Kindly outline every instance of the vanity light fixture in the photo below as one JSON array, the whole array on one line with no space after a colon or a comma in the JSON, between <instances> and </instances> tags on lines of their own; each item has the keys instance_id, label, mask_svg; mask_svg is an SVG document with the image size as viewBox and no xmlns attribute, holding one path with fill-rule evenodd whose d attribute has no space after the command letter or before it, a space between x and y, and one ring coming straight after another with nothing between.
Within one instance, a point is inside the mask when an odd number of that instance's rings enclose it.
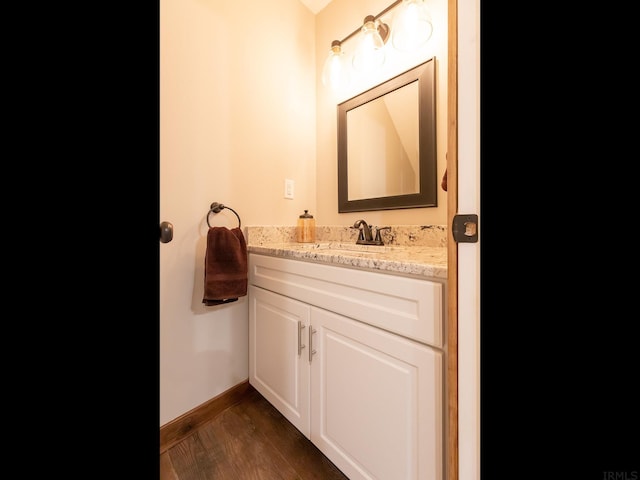
<instances>
[{"instance_id":1,"label":"vanity light fixture","mask_svg":"<svg viewBox=\"0 0 640 480\"><path fill-rule=\"evenodd\" d=\"M384 64L387 39L392 38L391 43L395 49L406 52L413 51L424 44L431 38L433 31L431 16L427 8L425 0L396 0L390 5L377 15L367 15L364 20L363 25L341 40L333 40L329 56L325 61L322 73L323 84L333 89L340 89L348 84L351 76L349 67L351 66L361 74L371 73ZM342 47L345 41L361 33L358 45L348 65L345 59L346 55ZM400 6L394 16L391 27L379 19L399 4Z\"/></svg>"},{"instance_id":2,"label":"vanity light fixture","mask_svg":"<svg viewBox=\"0 0 640 480\"><path fill-rule=\"evenodd\" d=\"M352 62L355 69L361 72L372 72L383 65L385 58L384 47L389 35L389 29L388 25L379 21L372 14L365 17L361 30L362 35L358 46L354 54Z\"/></svg>"},{"instance_id":3,"label":"vanity light fixture","mask_svg":"<svg viewBox=\"0 0 640 480\"><path fill-rule=\"evenodd\" d=\"M431 16L424 0L402 0L402 4L398 9L394 17L392 32L392 45L398 50L407 52L414 51L428 41L431 37L433 30Z\"/></svg>"},{"instance_id":4,"label":"vanity light fixture","mask_svg":"<svg viewBox=\"0 0 640 480\"><path fill-rule=\"evenodd\" d=\"M331 45L331 50L329 56L325 61L322 72L322 80L323 84L332 88L333 89L340 89L346 87L350 81L350 72L349 67L346 63L346 58L341 46L341 40L334 40Z\"/></svg>"}]
</instances>

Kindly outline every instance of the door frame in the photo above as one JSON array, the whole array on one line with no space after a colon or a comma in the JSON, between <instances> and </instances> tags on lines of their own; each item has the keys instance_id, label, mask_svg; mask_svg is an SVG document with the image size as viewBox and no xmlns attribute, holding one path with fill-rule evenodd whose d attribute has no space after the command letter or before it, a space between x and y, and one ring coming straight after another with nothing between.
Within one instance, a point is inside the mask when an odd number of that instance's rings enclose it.
<instances>
[{"instance_id":1,"label":"door frame","mask_svg":"<svg viewBox=\"0 0 640 480\"><path fill-rule=\"evenodd\" d=\"M446 375L447 397L447 464L448 480L458 480L458 376L457 285L457 244L453 238L451 228L447 228L447 370ZM457 90L457 0L448 0L448 55L447 64L448 68L447 93L448 124L446 165L447 179L447 224L451 227L454 216L457 212Z\"/></svg>"},{"instance_id":2,"label":"door frame","mask_svg":"<svg viewBox=\"0 0 640 480\"><path fill-rule=\"evenodd\" d=\"M447 193L447 264L448 268L447 293L447 469L449 480L480 480L480 307L480 219L479 215L480 181L480 126L480 0L448 0L448 74ZM452 233L453 217L458 214L478 214L478 242L458 244L454 241Z\"/></svg>"}]
</instances>

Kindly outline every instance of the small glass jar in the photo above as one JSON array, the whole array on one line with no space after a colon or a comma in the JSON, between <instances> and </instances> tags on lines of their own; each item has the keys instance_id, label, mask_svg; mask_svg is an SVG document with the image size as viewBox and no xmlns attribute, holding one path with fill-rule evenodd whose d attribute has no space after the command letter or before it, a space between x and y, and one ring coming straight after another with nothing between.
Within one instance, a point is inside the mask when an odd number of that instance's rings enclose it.
<instances>
[{"instance_id":1,"label":"small glass jar","mask_svg":"<svg viewBox=\"0 0 640 480\"><path fill-rule=\"evenodd\" d=\"M308 210L304 210L304 214L300 215L297 222L296 234L297 242L302 243L311 243L315 242L315 235L316 231L315 226L315 220L313 216L308 213Z\"/></svg>"}]
</instances>

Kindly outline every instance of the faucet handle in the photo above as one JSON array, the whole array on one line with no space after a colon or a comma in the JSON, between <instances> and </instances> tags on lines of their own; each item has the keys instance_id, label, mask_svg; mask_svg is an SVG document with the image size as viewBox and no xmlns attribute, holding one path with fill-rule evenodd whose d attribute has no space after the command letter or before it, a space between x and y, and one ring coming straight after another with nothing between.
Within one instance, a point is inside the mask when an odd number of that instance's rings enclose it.
<instances>
[{"instance_id":1,"label":"faucet handle","mask_svg":"<svg viewBox=\"0 0 640 480\"><path fill-rule=\"evenodd\" d=\"M389 230L392 228L389 226L385 226L387 227L379 227L376 229L375 240L376 244L383 245L383 242L381 238L381 230Z\"/></svg>"}]
</instances>

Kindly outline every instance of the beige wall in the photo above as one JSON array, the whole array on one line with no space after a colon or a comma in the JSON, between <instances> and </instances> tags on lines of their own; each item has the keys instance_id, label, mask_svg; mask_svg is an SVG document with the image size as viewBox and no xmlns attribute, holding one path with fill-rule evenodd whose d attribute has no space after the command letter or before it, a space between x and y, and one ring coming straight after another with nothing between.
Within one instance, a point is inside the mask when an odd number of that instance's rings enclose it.
<instances>
[{"instance_id":1,"label":"beige wall","mask_svg":"<svg viewBox=\"0 0 640 480\"><path fill-rule=\"evenodd\" d=\"M202 305L204 255L209 205L214 201L228 205L239 213L243 225L293 225L305 208L316 217L317 225L347 225L362 217L374 225L413 224L446 224L446 197L439 188L438 208L430 208L337 214L336 104L435 55L437 60L438 173L444 173L446 138L446 0L430 0L436 30L428 47L416 57L405 57L390 64L376 77L353 85L352 90L338 96L328 93L318 75L332 40L344 38L359 26L367 14L376 15L393 2L386 0L335 0L315 17L299 0L272 0L246 3L223 0L160 0L160 220L174 224L174 240L160 246L160 421L161 426L248 378L248 304L245 296L233 304L207 308ZM213 225L236 226L236 218L228 209L210 217ZM295 180L295 199L284 199L284 178Z\"/></svg>"},{"instance_id":2,"label":"beige wall","mask_svg":"<svg viewBox=\"0 0 640 480\"><path fill-rule=\"evenodd\" d=\"M273 0L247 3L224 0L160 0L160 220L174 224L174 240L160 246L160 426L248 378L248 313L246 297L226 306L206 307L202 306L204 254L207 228L206 214L213 201L225 204L237 211L244 226L254 224L294 224L304 209L315 212L315 38L313 14L297 0ZM226 210L209 218L214 226L237 226L233 212ZM295 198L290 201L283 198L285 177L295 179Z\"/></svg>"}]
</instances>

